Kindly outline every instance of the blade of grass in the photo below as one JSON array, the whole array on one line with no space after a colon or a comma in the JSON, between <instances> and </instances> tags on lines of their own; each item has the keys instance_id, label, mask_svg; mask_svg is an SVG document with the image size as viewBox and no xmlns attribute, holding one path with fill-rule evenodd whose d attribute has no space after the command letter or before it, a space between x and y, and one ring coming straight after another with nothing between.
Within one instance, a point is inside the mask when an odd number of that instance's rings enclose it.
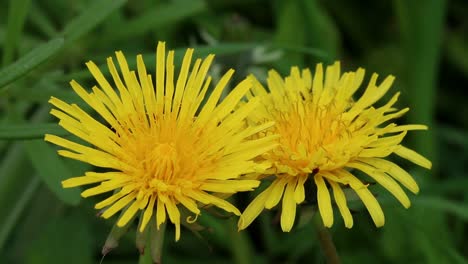
<instances>
[{"instance_id":1,"label":"blade of grass","mask_svg":"<svg viewBox=\"0 0 468 264\"><path fill-rule=\"evenodd\" d=\"M445 13L445 0L431 0L425 1L421 0L413 1L395 0L394 3L399 21L402 40L402 45L405 61L407 75L403 76L407 86L407 99L411 109L408 115L409 123L422 123L432 128L434 127L434 110L436 91L437 75ZM433 132L431 130L412 138L415 148L432 161L437 162L435 147L435 140ZM437 164L434 164L433 172L437 168Z\"/></svg>"},{"instance_id":2,"label":"blade of grass","mask_svg":"<svg viewBox=\"0 0 468 264\"><path fill-rule=\"evenodd\" d=\"M79 189L75 188L71 189L63 189L61 185L61 181L74 176L72 172L64 163L51 146L42 140L32 140L25 143L26 151L34 167L42 180L52 192L56 194L59 199L65 203L71 205L76 205L79 203L80 199Z\"/></svg>"},{"instance_id":3,"label":"blade of grass","mask_svg":"<svg viewBox=\"0 0 468 264\"><path fill-rule=\"evenodd\" d=\"M321 6L319 2L315 0L302 0L300 3L301 9L305 19L308 40L309 44L317 49L323 51L329 55L329 60L325 63L332 63L336 59L338 51L339 41L339 35L336 26L333 22L329 16Z\"/></svg>"},{"instance_id":4,"label":"blade of grass","mask_svg":"<svg viewBox=\"0 0 468 264\"><path fill-rule=\"evenodd\" d=\"M45 184L57 197L59 199L66 204L72 205L76 205L79 203L80 199L79 189L75 188L71 189L66 189L62 188L61 183L62 180L75 176L73 172L57 154L55 150L47 143L42 139L38 140L23 141L26 152L32 166L38 174L40 178ZM48 112L48 106L44 106L37 109L33 114L30 120L28 120L29 124L36 124L39 122L43 122L49 117ZM26 121L18 118L18 122L24 122Z\"/></svg>"},{"instance_id":5,"label":"blade of grass","mask_svg":"<svg viewBox=\"0 0 468 264\"><path fill-rule=\"evenodd\" d=\"M77 205L80 200L80 192L78 188L68 189L62 188L61 181L76 176L72 171L57 154L55 150L46 142L42 139L38 140L32 140L24 142L25 149L33 167L34 167L39 176L49 189L63 202L70 205ZM37 122L42 122L48 115L48 107L40 107L34 114L30 123L34 125Z\"/></svg>"},{"instance_id":6,"label":"blade of grass","mask_svg":"<svg viewBox=\"0 0 468 264\"><path fill-rule=\"evenodd\" d=\"M230 247L233 258L235 263L240 264L245 264L254 263L253 258L254 252L252 251L253 247L252 242L248 237L246 232L237 232L237 221L234 219L228 219L226 226L227 232L229 236L231 243Z\"/></svg>"},{"instance_id":7,"label":"blade of grass","mask_svg":"<svg viewBox=\"0 0 468 264\"><path fill-rule=\"evenodd\" d=\"M153 264L152 258L151 257L150 250L148 249L146 250L145 251L143 255L140 255L138 264Z\"/></svg>"},{"instance_id":8,"label":"blade of grass","mask_svg":"<svg viewBox=\"0 0 468 264\"><path fill-rule=\"evenodd\" d=\"M325 63L330 64L332 63L334 59L334 55L331 54L324 50L318 48L314 48L303 46L284 45L282 44L273 44L272 47L282 49L286 51L295 52L300 54L312 56L312 57L317 59Z\"/></svg>"},{"instance_id":9,"label":"blade of grass","mask_svg":"<svg viewBox=\"0 0 468 264\"><path fill-rule=\"evenodd\" d=\"M466 44L466 35L462 32L447 32L446 43L445 47L448 60L461 71L462 71L465 76L468 76L468 47Z\"/></svg>"},{"instance_id":10,"label":"blade of grass","mask_svg":"<svg viewBox=\"0 0 468 264\"><path fill-rule=\"evenodd\" d=\"M420 207L423 206L428 208L435 209L447 212L452 214L465 221L468 221L468 207L466 204L460 203L455 202L442 197L434 196L418 196L412 201Z\"/></svg>"},{"instance_id":11,"label":"blade of grass","mask_svg":"<svg viewBox=\"0 0 468 264\"><path fill-rule=\"evenodd\" d=\"M18 46L26 17L30 4L30 0L14 0L9 1L9 5L7 27L6 38L4 43L3 56L3 67L9 64L13 61L15 54L16 50Z\"/></svg>"},{"instance_id":12,"label":"blade of grass","mask_svg":"<svg viewBox=\"0 0 468 264\"><path fill-rule=\"evenodd\" d=\"M144 33L161 27L170 25L199 13L206 8L205 1L197 0L177 1L169 3L171 4L158 5L142 14L122 24L117 26L118 30L113 30L112 33L107 34L108 38L104 41L112 41L124 39L133 36L137 36Z\"/></svg>"},{"instance_id":13,"label":"blade of grass","mask_svg":"<svg viewBox=\"0 0 468 264\"><path fill-rule=\"evenodd\" d=\"M40 5L34 2L32 4L31 12L29 17L33 25L35 25L38 30L39 30L49 38L56 36L58 32L57 32L56 28L53 23L48 16L48 15Z\"/></svg>"},{"instance_id":14,"label":"blade of grass","mask_svg":"<svg viewBox=\"0 0 468 264\"><path fill-rule=\"evenodd\" d=\"M55 134L53 135L62 136L68 135L70 134L55 123L39 123L37 124L8 124L0 126L0 140L17 140L21 139L25 140L26 139L42 139L46 133Z\"/></svg>"},{"instance_id":15,"label":"blade of grass","mask_svg":"<svg viewBox=\"0 0 468 264\"><path fill-rule=\"evenodd\" d=\"M105 18L115 11L123 6L127 1L125 0L101 0L97 1L90 1L90 5L81 13L81 15L72 20L65 28L62 33L64 37L67 44L73 42L90 31L94 28L99 24L105 20Z\"/></svg>"},{"instance_id":16,"label":"blade of grass","mask_svg":"<svg viewBox=\"0 0 468 264\"><path fill-rule=\"evenodd\" d=\"M278 1L277 10L276 22L278 26L274 38L274 43L282 45L291 45L306 46L306 32L304 26L304 20L303 16L297 15L302 12L300 4L300 0L293 0L291 1ZM304 58L302 54L292 54L287 57L287 64L284 60L280 60L277 64L277 67L280 72L288 72L290 65L304 66Z\"/></svg>"},{"instance_id":17,"label":"blade of grass","mask_svg":"<svg viewBox=\"0 0 468 264\"><path fill-rule=\"evenodd\" d=\"M0 250L2 249L8 237L13 229L16 225L20 217L26 206L32 198L39 186L40 182L38 177L34 176L31 180L25 183L16 200L14 206L12 206L12 210L5 214L5 218L2 222L0 230Z\"/></svg>"},{"instance_id":18,"label":"blade of grass","mask_svg":"<svg viewBox=\"0 0 468 264\"><path fill-rule=\"evenodd\" d=\"M63 38L56 38L36 48L28 53L12 64L4 68L0 72L0 88L1 88L21 77L37 67L48 59L54 55L62 48L64 43ZM6 90L3 88L0 92L1 93Z\"/></svg>"},{"instance_id":19,"label":"blade of grass","mask_svg":"<svg viewBox=\"0 0 468 264\"><path fill-rule=\"evenodd\" d=\"M6 224L17 215L15 207L19 207L19 202L22 198L24 187L26 185L32 181L32 176L33 172L32 168L29 164L26 156L24 152L24 148L18 144L14 144L8 148L8 150L3 154L3 158L0 163L0 208L2 208L2 212L0 215L0 252L3 247L10 234L12 229Z\"/></svg>"}]
</instances>

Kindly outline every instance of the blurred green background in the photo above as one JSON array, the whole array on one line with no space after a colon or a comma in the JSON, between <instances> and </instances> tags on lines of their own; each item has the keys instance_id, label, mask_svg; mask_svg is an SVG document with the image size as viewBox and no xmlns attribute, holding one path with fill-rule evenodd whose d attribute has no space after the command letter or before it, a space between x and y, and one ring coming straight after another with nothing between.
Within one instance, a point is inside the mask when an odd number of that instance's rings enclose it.
<instances>
[{"instance_id":1,"label":"blurred green background","mask_svg":"<svg viewBox=\"0 0 468 264\"><path fill-rule=\"evenodd\" d=\"M154 70L154 52L158 40L166 41L170 49L176 49L180 59L186 47L198 47L196 51L200 57L212 52L218 55L211 73L216 78L228 68L235 68L237 81L251 71L264 80L267 70L273 67L285 75L292 65L315 68L317 62L329 63L340 59L345 70L354 70L360 66L366 68L368 78L371 72L396 75L397 79L391 92L402 91L400 106L411 106L403 122L428 124L431 129L427 132L414 132L405 143L430 158L435 163L432 171L419 170L408 163L403 164L416 178L422 190L418 196L411 195L412 207L406 210L385 192L377 187L373 187L383 205L387 220L384 228L376 229L358 201L354 204L355 227L348 231L338 216L331 231L342 263L468 263L468 179L466 174L468 161L468 106L466 102L468 85L468 2L464 0L325 1L311 0L274 1L260 0L175 0L171 1L81 0L0 0L0 263L63 263L74 264L99 263L101 248L115 220L106 221L97 217L93 205L97 199L80 199L79 189L61 190L60 181L71 176L79 176L90 167L80 163L59 158L52 146L42 142L44 132L63 134L49 115L48 98L53 95L71 102L80 102L67 83L73 78L88 88L95 84L83 63L89 60L105 66L105 59L117 50L124 50L131 65L135 65L135 54L143 53L149 70ZM276 211L265 211L245 232L237 233L236 218L222 219L206 213L199 218L200 224L209 227L200 232L202 239L184 228L180 242L173 242L173 228L169 226L164 247L163 263L326 263L310 218L310 209L303 208L300 221L290 233L281 233ZM139 258L135 245L135 226L120 240L120 246L105 257L103 263L116 264L137 263ZM243 209L251 198L251 193L236 196L238 206ZM140 263L150 263L143 257Z\"/></svg>"}]
</instances>

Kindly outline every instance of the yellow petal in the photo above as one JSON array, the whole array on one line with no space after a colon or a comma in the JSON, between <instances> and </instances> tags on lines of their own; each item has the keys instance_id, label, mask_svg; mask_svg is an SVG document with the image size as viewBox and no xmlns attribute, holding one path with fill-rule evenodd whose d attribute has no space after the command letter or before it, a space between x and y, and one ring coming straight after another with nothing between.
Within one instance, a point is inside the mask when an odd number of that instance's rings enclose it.
<instances>
[{"instance_id":1,"label":"yellow petal","mask_svg":"<svg viewBox=\"0 0 468 264\"><path fill-rule=\"evenodd\" d=\"M418 185L411 175L403 169L394 163L384 159L372 158L362 158L361 161L366 163L389 174L391 176L397 180L412 192L416 194L420 191Z\"/></svg>"},{"instance_id":2,"label":"yellow petal","mask_svg":"<svg viewBox=\"0 0 468 264\"><path fill-rule=\"evenodd\" d=\"M116 193L115 193L111 196L100 202L95 205L95 209L101 209L107 206L112 204L119 199L125 195L127 195L126 194L120 191Z\"/></svg>"},{"instance_id":3,"label":"yellow petal","mask_svg":"<svg viewBox=\"0 0 468 264\"><path fill-rule=\"evenodd\" d=\"M294 195L294 198L297 204L298 204L302 203L305 199L305 191L304 184L308 178L308 176L306 175L301 175L303 176L298 176L297 184Z\"/></svg>"},{"instance_id":4,"label":"yellow petal","mask_svg":"<svg viewBox=\"0 0 468 264\"><path fill-rule=\"evenodd\" d=\"M102 217L106 219L112 216L130 203L134 199L136 195L133 193L131 193L126 196L122 198L115 203L105 211L102 215Z\"/></svg>"},{"instance_id":5,"label":"yellow petal","mask_svg":"<svg viewBox=\"0 0 468 264\"><path fill-rule=\"evenodd\" d=\"M157 205L156 220L156 224L158 231L159 229L161 224L165 222L166 220L166 212L165 203L164 203L161 195L160 194L157 198Z\"/></svg>"},{"instance_id":6,"label":"yellow petal","mask_svg":"<svg viewBox=\"0 0 468 264\"><path fill-rule=\"evenodd\" d=\"M185 207L192 212L197 215L200 214L200 210L199 210L197 205L196 202L182 194L179 194L175 193L175 199L176 199Z\"/></svg>"},{"instance_id":7,"label":"yellow petal","mask_svg":"<svg viewBox=\"0 0 468 264\"><path fill-rule=\"evenodd\" d=\"M194 191L196 190L187 193L187 195L191 197L196 200L197 200L205 204L212 204L228 212L231 212L237 215L241 215L238 209L231 204L225 200L217 197L213 195L208 194L202 191Z\"/></svg>"},{"instance_id":8,"label":"yellow petal","mask_svg":"<svg viewBox=\"0 0 468 264\"><path fill-rule=\"evenodd\" d=\"M394 151L395 154L416 164L427 169L431 169L432 165L432 163L427 159L415 151L400 145L398 149Z\"/></svg>"},{"instance_id":9,"label":"yellow petal","mask_svg":"<svg viewBox=\"0 0 468 264\"><path fill-rule=\"evenodd\" d=\"M175 202L171 199L166 203L165 203L168 215L171 221L175 226L175 241L178 241L180 238L180 213Z\"/></svg>"},{"instance_id":10,"label":"yellow petal","mask_svg":"<svg viewBox=\"0 0 468 264\"><path fill-rule=\"evenodd\" d=\"M288 181L289 180L285 177L281 177L280 175L280 177L274 180L272 184L267 189L271 189L270 193L268 197L265 202L265 208L270 209L277 205L281 199L283 195L283 192Z\"/></svg>"},{"instance_id":11,"label":"yellow petal","mask_svg":"<svg viewBox=\"0 0 468 264\"><path fill-rule=\"evenodd\" d=\"M206 191L222 193L233 193L243 191L250 191L257 187L260 183L260 181L254 180L218 180L220 181L212 180L213 181L207 180L201 184L200 189Z\"/></svg>"},{"instance_id":12,"label":"yellow petal","mask_svg":"<svg viewBox=\"0 0 468 264\"><path fill-rule=\"evenodd\" d=\"M142 221L141 222L139 231L142 232L145 230L146 226L151 218L153 212L156 199L156 196L152 195L150 199L149 204L146 209L143 215Z\"/></svg>"},{"instance_id":13,"label":"yellow petal","mask_svg":"<svg viewBox=\"0 0 468 264\"><path fill-rule=\"evenodd\" d=\"M76 177L72 178L62 181L62 187L65 188L77 187L78 186L85 185L93 183L100 182L105 180L107 180L97 176L83 176L79 177Z\"/></svg>"},{"instance_id":14,"label":"yellow petal","mask_svg":"<svg viewBox=\"0 0 468 264\"><path fill-rule=\"evenodd\" d=\"M315 74L313 77L312 94L314 98L314 101L317 102L320 97L321 94L323 89L323 68L322 64L317 64Z\"/></svg>"},{"instance_id":15,"label":"yellow petal","mask_svg":"<svg viewBox=\"0 0 468 264\"><path fill-rule=\"evenodd\" d=\"M234 73L234 70L230 69L225 73L216 86L210 96L208 100L199 114L196 122L199 123L205 123L208 119L209 116L215 108L227 84L231 78Z\"/></svg>"},{"instance_id":16,"label":"yellow petal","mask_svg":"<svg viewBox=\"0 0 468 264\"><path fill-rule=\"evenodd\" d=\"M324 226L329 227L333 226L333 214L330 195L327 187L321 175L317 174L314 176L314 180L316 184L317 188L317 198L319 211L323 222Z\"/></svg>"},{"instance_id":17,"label":"yellow petal","mask_svg":"<svg viewBox=\"0 0 468 264\"><path fill-rule=\"evenodd\" d=\"M296 181L293 179L287 183L282 203L281 221L281 227L284 232L290 232L293 226L295 220L296 212L296 202L294 198L294 192L296 185Z\"/></svg>"},{"instance_id":18,"label":"yellow petal","mask_svg":"<svg viewBox=\"0 0 468 264\"><path fill-rule=\"evenodd\" d=\"M346 165L349 167L358 169L365 173L374 179L378 183L388 190L406 209L411 205L410 201L408 197L401 187L393 179L383 172L379 171L376 169L366 164L358 162L351 162Z\"/></svg>"},{"instance_id":19,"label":"yellow petal","mask_svg":"<svg viewBox=\"0 0 468 264\"><path fill-rule=\"evenodd\" d=\"M351 187L353 189L363 202L377 227L382 227L385 223L385 219L384 214L377 200L364 184L352 174L345 170L340 170L335 172L341 177L346 179Z\"/></svg>"},{"instance_id":20,"label":"yellow petal","mask_svg":"<svg viewBox=\"0 0 468 264\"><path fill-rule=\"evenodd\" d=\"M138 201L134 201L131 205L123 214L120 218L117 223L117 226L122 227L126 225L135 215L139 209L139 207L140 203Z\"/></svg>"},{"instance_id":21,"label":"yellow petal","mask_svg":"<svg viewBox=\"0 0 468 264\"><path fill-rule=\"evenodd\" d=\"M242 230L249 226L258 216L263 210L265 207L265 202L271 191L271 190L272 189L268 188L254 198L255 199L249 204L240 217L238 223L238 230Z\"/></svg>"},{"instance_id":22,"label":"yellow petal","mask_svg":"<svg viewBox=\"0 0 468 264\"><path fill-rule=\"evenodd\" d=\"M95 187L90 188L86 190L81 193L81 196L85 198L88 197L100 194L114 190L120 188L126 184L126 182L124 181L109 181L105 184L101 183L101 184Z\"/></svg>"},{"instance_id":23,"label":"yellow petal","mask_svg":"<svg viewBox=\"0 0 468 264\"><path fill-rule=\"evenodd\" d=\"M165 77L165 61L166 57L165 50L165 42L158 42L156 54L156 94L157 104L158 110L157 108L157 113L162 113L163 111L162 106L163 108L163 96L165 88L164 89Z\"/></svg>"},{"instance_id":24,"label":"yellow petal","mask_svg":"<svg viewBox=\"0 0 468 264\"><path fill-rule=\"evenodd\" d=\"M175 92L172 105L172 112L178 113L181 101L182 101L183 94L185 89L186 82L188 75L191 61L194 50L192 49L187 49L183 59L182 64L179 75L177 79Z\"/></svg>"},{"instance_id":25,"label":"yellow petal","mask_svg":"<svg viewBox=\"0 0 468 264\"><path fill-rule=\"evenodd\" d=\"M332 187L335 201L343 218L346 227L348 228L352 228L353 224L353 219L350 211L347 205L347 203L345 195L339 184L331 180L328 180L328 181Z\"/></svg>"}]
</instances>

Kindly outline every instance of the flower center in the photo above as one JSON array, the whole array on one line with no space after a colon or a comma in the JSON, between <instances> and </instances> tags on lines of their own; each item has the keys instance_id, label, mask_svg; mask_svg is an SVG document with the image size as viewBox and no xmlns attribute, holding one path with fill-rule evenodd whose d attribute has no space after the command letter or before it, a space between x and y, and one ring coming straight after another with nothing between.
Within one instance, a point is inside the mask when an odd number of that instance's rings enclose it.
<instances>
[{"instance_id":1,"label":"flower center","mask_svg":"<svg viewBox=\"0 0 468 264\"><path fill-rule=\"evenodd\" d=\"M315 168L326 169L332 169L341 166L350 160L360 149L360 144L353 142L353 132L348 129L348 122L342 119L341 114L341 109L337 109L332 105L322 106L318 106L309 102L300 102L286 113L277 111L275 121L277 122L273 132L281 135L280 140L281 147L271 152L272 158L281 163L276 165L285 165L297 173L304 173Z\"/></svg>"},{"instance_id":2,"label":"flower center","mask_svg":"<svg viewBox=\"0 0 468 264\"><path fill-rule=\"evenodd\" d=\"M158 179L168 183L172 181L177 166L176 162L178 157L176 149L171 144L165 143L159 143L149 154L147 161L151 164L146 164L152 168L148 172L153 179Z\"/></svg>"}]
</instances>

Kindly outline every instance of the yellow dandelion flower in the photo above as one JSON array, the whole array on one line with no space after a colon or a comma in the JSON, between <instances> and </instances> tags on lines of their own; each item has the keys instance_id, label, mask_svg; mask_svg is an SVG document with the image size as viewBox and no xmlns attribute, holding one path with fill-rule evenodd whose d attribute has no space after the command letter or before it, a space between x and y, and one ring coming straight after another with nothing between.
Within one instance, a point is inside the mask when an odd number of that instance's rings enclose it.
<instances>
[{"instance_id":1,"label":"yellow dandelion flower","mask_svg":"<svg viewBox=\"0 0 468 264\"><path fill-rule=\"evenodd\" d=\"M274 138L252 139L253 135L271 126L273 122L245 128L245 117L260 104L258 100L251 100L238 109L234 110L251 86L249 81L240 82L225 99L219 102L227 84L233 74L233 70L229 70L220 80L208 97L207 93L211 79L207 74L214 55L209 55L204 60L198 59L190 68L193 49L187 49L177 79L174 72L174 51L165 52L165 44L161 42L157 45L156 64L156 78L154 87L151 75L147 73L141 54L137 56L137 71L131 71L122 52L115 52L121 73L120 75L111 57L106 60L118 93L112 86L93 62L88 62L87 66L99 85L93 87L90 94L75 81L71 81L72 88L83 100L99 114L106 124L100 122L75 104L70 104L53 97L48 101L57 108L51 110L51 114L58 118L62 127L91 145L83 145L55 135L46 135L45 140L64 148L57 152L62 156L88 163L97 167L106 168L109 172L87 172L82 176L68 179L62 182L64 188L100 183L82 192L84 198L113 191L108 197L95 205L95 209L104 209L102 217L107 219L122 210L117 226L125 226L140 212L139 232L143 232L153 216L158 227L168 219L175 225L176 241L180 238L181 206L196 215L200 214L200 204L215 206L240 216L240 210L216 194L231 194L241 191L248 191L258 186L259 181L246 179L241 175L265 170L265 165L254 162L254 158L275 146Z\"/></svg>"},{"instance_id":2,"label":"yellow dandelion flower","mask_svg":"<svg viewBox=\"0 0 468 264\"><path fill-rule=\"evenodd\" d=\"M255 124L268 120L275 121L275 125L267 130L265 134L279 134L278 147L261 156L272 163L272 169L267 173L276 175L272 184L254 199L241 216L238 224L240 229L246 228L260 213L264 208L270 209L278 204L282 198L281 226L283 231L290 231L294 223L296 212L296 205L305 201L305 182L310 179L317 186L317 198L319 211L325 226L330 227L333 223L332 199L329 190L333 191L334 200L344 220L345 226L349 228L353 227L353 219L342 187L348 186L354 190L366 207L376 226L384 226L384 214L379 204L364 182L352 173L355 169L366 174L396 197L407 209L410 205L410 201L398 182L415 194L419 191L418 185L408 173L396 164L384 158L393 153L422 167L431 168L431 162L414 151L400 144L409 130L427 130L425 125L397 125L389 121L399 117L410 109L399 110L393 107L400 93L395 94L387 103L380 107L373 106L391 87L394 77L389 75L381 84L377 84L378 74L373 74L366 89L360 98L355 101L351 98L363 81L365 71L361 68L354 72L340 73L340 62L326 68L325 75L322 65L318 63L314 77L307 68L301 73L297 67L293 67L289 76L284 79L275 71L269 71L268 81L269 93L253 76L249 77L254 84L251 96L262 98L262 107L249 116L249 122Z\"/></svg>"}]
</instances>

